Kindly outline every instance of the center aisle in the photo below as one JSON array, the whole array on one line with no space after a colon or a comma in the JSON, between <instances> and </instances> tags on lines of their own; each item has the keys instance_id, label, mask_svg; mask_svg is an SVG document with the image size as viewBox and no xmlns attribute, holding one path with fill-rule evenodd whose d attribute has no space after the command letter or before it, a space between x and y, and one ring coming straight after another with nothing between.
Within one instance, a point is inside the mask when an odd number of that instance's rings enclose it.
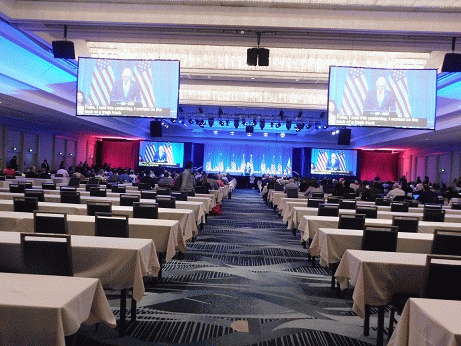
<instances>
[{"instance_id":1,"label":"center aisle","mask_svg":"<svg viewBox=\"0 0 461 346\"><path fill-rule=\"evenodd\" d=\"M165 266L163 278L157 285L146 289L146 295L138 305L137 322L128 325L127 336L123 340L106 339L100 344L141 345L169 344L192 345L254 346L273 345L369 345L370 337L362 337L363 321L352 312L352 301L345 299L336 299L330 288L330 276L328 271L320 267L312 268L307 261L307 251L302 248L298 238L293 236L279 216L264 203L256 190L234 190L231 199L224 199L222 216L210 216L205 228L200 232L196 243L189 243L185 260L173 260ZM235 325L247 326L248 332L238 332L230 326L236 321Z\"/></svg>"}]
</instances>

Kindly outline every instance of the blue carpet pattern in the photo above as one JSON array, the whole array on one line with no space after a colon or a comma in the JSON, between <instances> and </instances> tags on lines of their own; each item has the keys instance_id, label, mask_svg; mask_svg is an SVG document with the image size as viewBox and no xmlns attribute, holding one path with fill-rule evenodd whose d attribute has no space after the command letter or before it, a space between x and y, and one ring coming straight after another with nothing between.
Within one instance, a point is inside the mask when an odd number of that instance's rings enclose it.
<instances>
[{"instance_id":1,"label":"blue carpet pattern","mask_svg":"<svg viewBox=\"0 0 461 346\"><path fill-rule=\"evenodd\" d=\"M264 203L255 190L235 190L231 199L224 199L222 216L210 216L205 227L199 234L197 241L189 244L185 259L171 261L165 265L163 277L158 283L153 279L146 281L147 286L146 295L138 305L136 322L128 322L127 336L119 339L115 330L101 327L97 333L93 327L81 328L76 343L87 345L132 345L251 346L289 346L294 345L331 346L362 346L375 344L375 330L371 329L369 338L363 336L363 322L352 310L352 301L346 298L338 299L330 288L330 271L319 266L312 268L307 259L307 250L303 249L298 237L294 237L278 215ZM235 331L230 324L239 320L245 320L249 328L244 332ZM115 315L119 315L117 295L109 296ZM371 326L376 325L375 318L371 318Z\"/></svg>"}]
</instances>

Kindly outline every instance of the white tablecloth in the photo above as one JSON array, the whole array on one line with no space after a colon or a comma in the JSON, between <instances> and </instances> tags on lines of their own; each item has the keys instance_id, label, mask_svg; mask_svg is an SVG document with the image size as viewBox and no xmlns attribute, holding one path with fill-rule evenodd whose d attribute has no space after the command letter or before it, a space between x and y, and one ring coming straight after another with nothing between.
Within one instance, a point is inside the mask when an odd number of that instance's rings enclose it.
<instances>
[{"instance_id":1,"label":"white tablecloth","mask_svg":"<svg viewBox=\"0 0 461 346\"><path fill-rule=\"evenodd\" d=\"M160 265L154 243L150 239L116 238L71 235L71 240L74 276L94 278L99 278L104 288L117 290L133 288L133 296L138 301L142 300L145 290L143 277L147 275L156 275L160 270ZM15 232L0 232L0 271L13 272L21 272L21 261L20 234Z\"/></svg>"},{"instance_id":2,"label":"white tablecloth","mask_svg":"<svg viewBox=\"0 0 461 346\"><path fill-rule=\"evenodd\" d=\"M357 250L361 249L363 234L363 230L335 229L321 228L315 235L309 248L309 253L313 256L320 256L320 264L325 267L331 264L340 262L342 257L346 250L351 249ZM397 252L420 253L428 254L431 250L433 238L433 234L423 233L416 233L398 232Z\"/></svg>"},{"instance_id":3,"label":"white tablecloth","mask_svg":"<svg viewBox=\"0 0 461 346\"><path fill-rule=\"evenodd\" d=\"M43 346L65 346L65 336L76 333L83 322L90 324L102 321L115 328L116 321L100 283L99 279L55 276L0 273L0 334L0 345Z\"/></svg>"},{"instance_id":4,"label":"white tablecloth","mask_svg":"<svg viewBox=\"0 0 461 346\"><path fill-rule=\"evenodd\" d=\"M424 345L457 346L461 345L461 325L460 321L461 311L461 301L456 301L418 298L410 298L407 302L394 332L387 346L419 346Z\"/></svg>"}]
</instances>

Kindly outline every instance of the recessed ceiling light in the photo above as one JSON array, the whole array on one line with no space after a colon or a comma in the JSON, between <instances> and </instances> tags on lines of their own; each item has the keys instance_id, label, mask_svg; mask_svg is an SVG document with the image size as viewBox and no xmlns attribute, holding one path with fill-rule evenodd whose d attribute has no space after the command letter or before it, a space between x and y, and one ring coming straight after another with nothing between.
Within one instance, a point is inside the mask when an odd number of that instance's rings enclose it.
<instances>
[{"instance_id":1,"label":"recessed ceiling light","mask_svg":"<svg viewBox=\"0 0 461 346\"><path fill-rule=\"evenodd\" d=\"M282 138L286 137L285 136L285 133L281 133L280 136Z\"/></svg>"},{"instance_id":2,"label":"recessed ceiling light","mask_svg":"<svg viewBox=\"0 0 461 346\"><path fill-rule=\"evenodd\" d=\"M268 133L266 132L264 132L263 135L264 137L268 137Z\"/></svg>"},{"instance_id":3,"label":"recessed ceiling light","mask_svg":"<svg viewBox=\"0 0 461 346\"><path fill-rule=\"evenodd\" d=\"M233 136L234 135L234 131L231 131L230 134L231 135Z\"/></svg>"},{"instance_id":4,"label":"recessed ceiling light","mask_svg":"<svg viewBox=\"0 0 461 346\"><path fill-rule=\"evenodd\" d=\"M215 130L212 132L216 135L219 133L217 132L219 131Z\"/></svg>"}]
</instances>

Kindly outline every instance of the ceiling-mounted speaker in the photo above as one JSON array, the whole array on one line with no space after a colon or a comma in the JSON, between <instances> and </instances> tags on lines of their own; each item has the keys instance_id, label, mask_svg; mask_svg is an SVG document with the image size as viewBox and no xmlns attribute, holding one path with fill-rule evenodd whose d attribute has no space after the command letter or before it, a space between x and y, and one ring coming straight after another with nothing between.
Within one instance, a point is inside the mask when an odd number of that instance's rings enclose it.
<instances>
[{"instance_id":1,"label":"ceiling-mounted speaker","mask_svg":"<svg viewBox=\"0 0 461 346\"><path fill-rule=\"evenodd\" d=\"M457 53L447 53L445 56L442 66L441 71L444 72L461 72L461 54Z\"/></svg>"},{"instance_id":2,"label":"ceiling-mounted speaker","mask_svg":"<svg viewBox=\"0 0 461 346\"><path fill-rule=\"evenodd\" d=\"M351 129L340 129L338 135L338 145L350 145L351 135Z\"/></svg>"},{"instance_id":3,"label":"ceiling-mounted speaker","mask_svg":"<svg viewBox=\"0 0 461 346\"><path fill-rule=\"evenodd\" d=\"M257 66L258 54L258 48L250 48L248 49L247 50L247 65L252 66Z\"/></svg>"},{"instance_id":4,"label":"ceiling-mounted speaker","mask_svg":"<svg viewBox=\"0 0 461 346\"><path fill-rule=\"evenodd\" d=\"M52 41L52 46L54 58L71 59L75 59L75 55L74 44L72 41Z\"/></svg>"},{"instance_id":5,"label":"ceiling-mounted speaker","mask_svg":"<svg viewBox=\"0 0 461 346\"><path fill-rule=\"evenodd\" d=\"M269 66L269 49L263 48L259 48L258 51L258 65L261 66Z\"/></svg>"},{"instance_id":6,"label":"ceiling-mounted speaker","mask_svg":"<svg viewBox=\"0 0 461 346\"><path fill-rule=\"evenodd\" d=\"M150 133L151 137L162 137L162 125L160 121L151 121L150 124Z\"/></svg>"}]
</instances>

